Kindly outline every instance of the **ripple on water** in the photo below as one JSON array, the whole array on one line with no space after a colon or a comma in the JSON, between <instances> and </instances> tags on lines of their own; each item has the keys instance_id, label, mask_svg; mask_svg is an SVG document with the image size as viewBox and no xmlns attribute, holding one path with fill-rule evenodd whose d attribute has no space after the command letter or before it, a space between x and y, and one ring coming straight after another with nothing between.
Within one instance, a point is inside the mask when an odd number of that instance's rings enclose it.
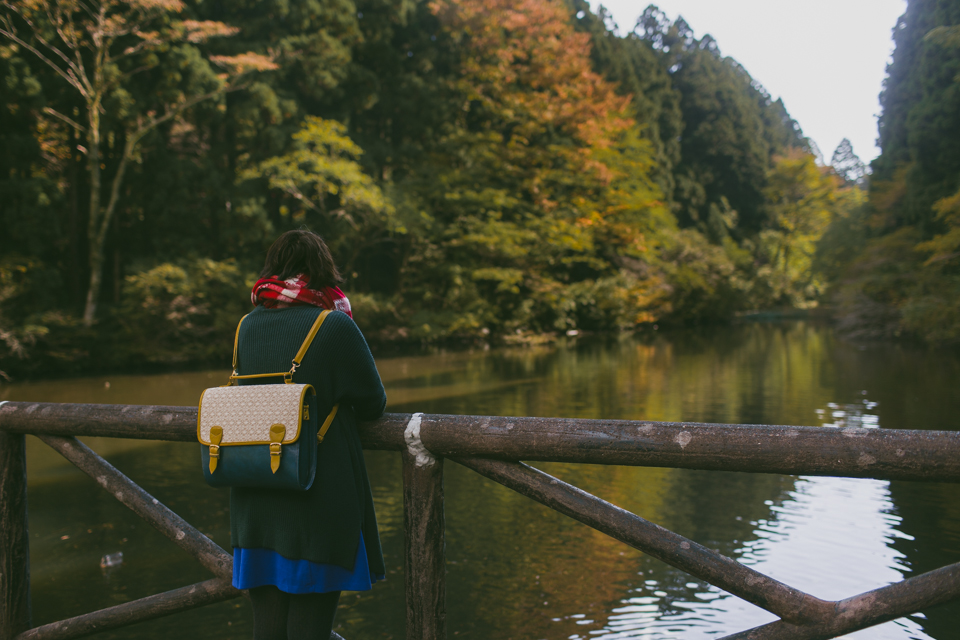
<instances>
[{"instance_id":1,"label":"ripple on water","mask_svg":"<svg viewBox=\"0 0 960 640\"><path fill-rule=\"evenodd\" d=\"M801 425L816 421L826 427L954 429L960 403L955 387L960 360L946 353L911 351L905 347L854 350L833 340L829 330L803 323L755 324L640 340L579 342L573 347L426 354L378 361L393 411ZM774 620L771 614L626 547L451 463L445 468L449 636L499 640L615 638L712 639ZM904 574L960 561L960 501L952 486L860 480L579 465L537 465L569 482L821 598L842 598L903 579ZM29 440L31 544L35 622L45 623L209 577L198 565L43 445ZM367 594L345 596L337 619L341 635L350 638L401 638L405 624L400 459L392 452L367 452L388 569L388 580ZM125 472L224 546L229 546L228 498L201 485L195 446L103 440L89 443ZM0 387L0 399L193 405L202 389L221 382L224 371L167 375L99 378ZM245 601L235 601L137 626L137 640L156 640L184 634L218 640L250 637L250 613ZM960 614L942 608L854 634L862 640L953 640ZM123 550L125 563L113 575L102 575L101 556ZM125 630L103 633L104 640L133 637Z\"/></svg>"},{"instance_id":2,"label":"ripple on water","mask_svg":"<svg viewBox=\"0 0 960 640\"><path fill-rule=\"evenodd\" d=\"M763 573L824 599L836 600L899 581L909 569L902 554L889 545L895 538L912 538L899 531L900 518L894 513L887 482L866 479L800 477L781 505L771 505L771 518L753 522L755 538L744 543L736 552L740 561ZM655 581L647 581L615 607L603 628L589 632L589 637L601 639L630 638L682 638L686 640L713 638L776 620L775 616L713 587L702 588L694 582L684 586L699 589L680 597L668 598ZM891 622L844 637L880 640L930 639L917 621L908 618Z\"/></svg>"}]
</instances>

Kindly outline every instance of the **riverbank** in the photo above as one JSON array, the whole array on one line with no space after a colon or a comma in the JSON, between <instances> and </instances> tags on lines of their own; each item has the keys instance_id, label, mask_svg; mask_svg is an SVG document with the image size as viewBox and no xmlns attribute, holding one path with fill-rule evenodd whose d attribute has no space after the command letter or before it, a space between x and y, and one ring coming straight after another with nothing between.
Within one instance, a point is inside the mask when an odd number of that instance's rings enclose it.
<instances>
[{"instance_id":1,"label":"riverbank","mask_svg":"<svg viewBox=\"0 0 960 640\"><path fill-rule=\"evenodd\" d=\"M14 382L61 379L95 375L136 375L184 373L230 367L233 336L232 325L199 328L192 334L188 332L140 333L130 326L108 319L87 328L77 321L56 322L26 350L26 357L20 358L9 355L0 359L0 386ZM712 331L719 327L746 322L774 322L786 320L808 320L828 323L834 321L828 308L816 309L775 309L744 312L724 322L696 325L678 325L647 323L619 331L570 330L565 332L537 332L522 330L500 335L494 334L467 337L449 336L430 340L415 336L407 327L386 327L364 321L360 314L358 323L376 357L397 357L420 354L434 350L470 351L506 347L525 347L550 346L576 340L630 336L651 337L666 332Z\"/></svg>"}]
</instances>

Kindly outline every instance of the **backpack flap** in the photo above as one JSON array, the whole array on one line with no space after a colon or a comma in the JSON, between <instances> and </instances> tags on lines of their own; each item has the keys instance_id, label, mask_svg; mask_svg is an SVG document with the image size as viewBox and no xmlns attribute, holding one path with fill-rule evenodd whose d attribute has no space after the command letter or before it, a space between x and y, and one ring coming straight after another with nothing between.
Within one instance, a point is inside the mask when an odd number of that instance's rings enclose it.
<instances>
[{"instance_id":1,"label":"backpack flap","mask_svg":"<svg viewBox=\"0 0 960 640\"><path fill-rule=\"evenodd\" d=\"M317 410L314 387L306 384L267 384L207 388L201 397L198 417L197 438L202 446L203 470L209 484L217 486L271 486L278 488L305 489L312 483L317 432ZM300 444L305 441L309 443L305 450Z\"/></svg>"}]
</instances>

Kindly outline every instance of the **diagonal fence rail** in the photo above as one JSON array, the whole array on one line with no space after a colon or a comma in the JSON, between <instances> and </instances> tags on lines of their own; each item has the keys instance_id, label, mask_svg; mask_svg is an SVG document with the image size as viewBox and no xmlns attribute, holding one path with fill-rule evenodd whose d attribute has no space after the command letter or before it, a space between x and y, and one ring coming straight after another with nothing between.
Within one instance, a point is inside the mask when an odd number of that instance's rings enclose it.
<instances>
[{"instance_id":1,"label":"diagonal fence rail","mask_svg":"<svg viewBox=\"0 0 960 640\"><path fill-rule=\"evenodd\" d=\"M650 422L408 414L388 414L378 421L360 426L364 448L400 451L403 458L407 639L446 638L443 497L443 462L444 456L555 510L779 616L779 621L729 636L725 640L809 640L833 638L960 597L960 562L837 602L820 600L518 461L550 461L945 482L960 482L960 436L958 432ZM183 407L0 402L0 640L67 639L138 622L242 595L230 586L231 556L76 439L80 435L195 442L196 408ZM217 577L212 580L41 627L30 627L24 434L35 434L181 547Z\"/></svg>"}]
</instances>

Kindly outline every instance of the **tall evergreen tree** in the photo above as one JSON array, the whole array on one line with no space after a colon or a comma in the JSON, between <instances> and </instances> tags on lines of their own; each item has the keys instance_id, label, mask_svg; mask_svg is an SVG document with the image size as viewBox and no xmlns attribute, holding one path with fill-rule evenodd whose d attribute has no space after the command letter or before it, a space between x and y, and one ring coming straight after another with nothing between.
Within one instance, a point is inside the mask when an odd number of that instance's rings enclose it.
<instances>
[{"instance_id":1,"label":"tall evergreen tree","mask_svg":"<svg viewBox=\"0 0 960 640\"><path fill-rule=\"evenodd\" d=\"M850 246L862 245L862 250L853 253L839 288L841 325L858 334L881 338L907 333L936 342L960 341L960 272L954 258L958 235L957 195L960 187L960 47L956 35L960 17L960 0L910 0L894 30L895 52L888 68L881 99L882 112L879 122L880 156L873 161L869 195L870 217L862 232L851 236Z\"/></svg>"},{"instance_id":2,"label":"tall evergreen tree","mask_svg":"<svg viewBox=\"0 0 960 640\"><path fill-rule=\"evenodd\" d=\"M657 53L637 31L642 28L643 17L635 28L622 37L608 29L609 17L601 5L597 14L592 13L587 0L574 0L573 8L576 30L591 34L593 68L616 85L619 94L630 96L632 113L636 121L640 135L652 142L657 152L656 179L667 198L672 201L674 186L674 170L680 159L680 144L683 125L680 103L681 96L674 86L667 69L661 64Z\"/></svg>"},{"instance_id":3,"label":"tall evergreen tree","mask_svg":"<svg viewBox=\"0 0 960 640\"><path fill-rule=\"evenodd\" d=\"M865 164L854 151L852 144L847 138L844 138L835 150L831 158L830 165L841 179L848 185L855 185L861 187L865 186L865 181L867 174L867 169Z\"/></svg>"},{"instance_id":4,"label":"tall evergreen tree","mask_svg":"<svg viewBox=\"0 0 960 640\"><path fill-rule=\"evenodd\" d=\"M709 34L697 41L690 26L681 17L671 24L657 7L651 5L639 19L637 33L656 51L680 94L683 123L680 160L675 170L677 211L681 224L706 230L711 224L711 217L724 199L739 216L738 232L746 236L758 232L764 221L763 194L767 172L771 168L773 155L794 147L808 149L797 122L790 118L781 102L773 100L736 61L722 56L718 44Z\"/></svg>"},{"instance_id":5,"label":"tall evergreen tree","mask_svg":"<svg viewBox=\"0 0 960 640\"><path fill-rule=\"evenodd\" d=\"M950 46L949 27L960 24L960 0L910 0L893 33L896 46L880 98L882 111L879 121L879 142L882 154L873 162L874 181L882 188L873 195L883 193L894 197L873 198L878 208L886 212L886 223L890 229L905 225L915 225L926 237L939 229L932 208L934 202L950 195L960 186L960 83L955 81L960 73L960 48Z\"/></svg>"}]
</instances>

